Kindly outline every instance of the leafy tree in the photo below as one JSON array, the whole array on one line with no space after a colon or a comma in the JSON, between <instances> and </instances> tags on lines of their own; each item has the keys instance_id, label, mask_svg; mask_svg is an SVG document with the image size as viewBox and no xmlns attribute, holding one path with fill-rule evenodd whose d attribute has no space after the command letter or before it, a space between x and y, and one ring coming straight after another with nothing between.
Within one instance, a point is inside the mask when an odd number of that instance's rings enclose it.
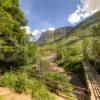
<instances>
[{"instance_id":1,"label":"leafy tree","mask_svg":"<svg viewBox=\"0 0 100 100\"><path fill-rule=\"evenodd\" d=\"M0 63L1 67L2 65L7 67L8 69L11 66L20 66L26 64L27 64L27 63L29 56L29 51L28 51L32 46L29 45L29 40L28 36L25 31L26 30L19 28L22 26L24 27L27 23L26 17L25 19L23 12L22 12L19 7L19 3L18 0L0 0ZM31 58L29 59L32 59L32 55Z\"/></svg>"},{"instance_id":2,"label":"leafy tree","mask_svg":"<svg viewBox=\"0 0 100 100\"><path fill-rule=\"evenodd\" d=\"M93 45L92 49L92 53L94 58L95 65L97 63L95 62L100 62L100 24L98 24L92 27L93 37L92 45Z\"/></svg>"}]
</instances>

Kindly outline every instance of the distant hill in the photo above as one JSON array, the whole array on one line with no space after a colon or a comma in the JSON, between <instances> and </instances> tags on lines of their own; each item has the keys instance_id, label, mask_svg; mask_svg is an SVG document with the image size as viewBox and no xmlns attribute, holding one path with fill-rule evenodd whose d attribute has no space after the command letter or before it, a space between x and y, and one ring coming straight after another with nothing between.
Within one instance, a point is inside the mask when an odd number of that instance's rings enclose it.
<instances>
[{"instance_id":1,"label":"distant hill","mask_svg":"<svg viewBox=\"0 0 100 100\"><path fill-rule=\"evenodd\" d=\"M74 28L72 26L69 26L65 27L59 28L53 31L49 30L47 30L47 31L42 33L41 36L37 41L38 44L43 44L47 42L51 42L57 39L59 39L64 37Z\"/></svg>"},{"instance_id":2,"label":"distant hill","mask_svg":"<svg viewBox=\"0 0 100 100\"><path fill-rule=\"evenodd\" d=\"M91 33L91 28L90 30L91 27L96 25L100 23L100 10L85 20L74 27L71 26L59 28L54 31L49 31L49 30L45 32L43 32L41 36L38 40L37 43L41 45L42 44L48 43L52 43L54 41L60 42L58 43L61 44L60 41L61 40L63 39L64 43L66 42L68 38L65 37L74 36L77 38L79 36L84 36L92 34Z\"/></svg>"},{"instance_id":3,"label":"distant hill","mask_svg":"<svg viewBox=\"0 0 100 100\"><path fill-rule=\"evenodd\" d=\"M84 37L92 38L90 39L94 38L97 39L94 37L94 33L92 32L93 26L98 26L96 25L100 24L100 10L93 15L88 18L79 24L72 28L69 32L67 36L62 39L57 41L57 40L51 43L47 43L50 45L47 45L53 47L54 45L52 44L56 42L57 45L55 46L59 47L63 46L68 47L72 47L73 49L73 47L77 48L78 45L80 48L81 48L83 40L86 38ZM100 38L99 36L100 36L98 33L98 38Z\"/></svg>"}]
</instances>

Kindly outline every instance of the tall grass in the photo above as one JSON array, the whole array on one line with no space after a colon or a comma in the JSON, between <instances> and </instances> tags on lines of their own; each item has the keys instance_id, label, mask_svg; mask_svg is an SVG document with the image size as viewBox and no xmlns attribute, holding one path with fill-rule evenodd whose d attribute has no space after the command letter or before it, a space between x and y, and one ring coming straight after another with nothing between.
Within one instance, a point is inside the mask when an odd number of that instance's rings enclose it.
<instances>
[{"instance_id":1,"label":"tall grass","mask_svg":"<svg viewBox=\"0 0 100 100\"><path fill-rule=\"evenodd\" d=\"M33 86L32 87L32 96L33 100L55 100L54 96L50 93L46 87L41 83L35 82Z\"/></svg>"},{"instance_id":2,"label":"tall grass","mask_svg":"<svg viewBox=\"0 0 100 100\"><path fill-rule=\"evenodd\" d=\"M38 81L30 79L26 73L16 73L18 74L10 73L5 73L4 75L0 76L0 87L6 87L11 89L18 93L31 93L32 97L33 100L55 100L54 97L45 86L46 85L42 85L44 84L38 82ZM1 97L0 99L2 100Z\"/></svg>"}]
</instances>

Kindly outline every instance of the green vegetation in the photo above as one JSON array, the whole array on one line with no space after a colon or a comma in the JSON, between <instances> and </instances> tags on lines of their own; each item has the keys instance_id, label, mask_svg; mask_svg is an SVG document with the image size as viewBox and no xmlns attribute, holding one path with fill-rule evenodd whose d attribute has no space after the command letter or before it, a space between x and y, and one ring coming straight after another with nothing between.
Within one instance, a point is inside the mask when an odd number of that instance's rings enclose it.
<instances>
[{"instance_id":1,"label":"green vegetation","mask_svg":"<svg viewBox=\"0 0 100 100\"><path fill-rule=\"evenodd\" d=\"M66 78L67 77L61 74L59 75L58 73L54 72L45 72L47 73L43 73L43 76L48 79L54 80L60 82L67 84L68 84L68 79Z\"/></svg>"},{"instance_id":2,"label":"green vegetation","mask_svg":"<svg viewBox=\"0 0 100 100\"><path fill-rule=\"evenodd\" d=\"M4 100L2 95L1 97L0 95L0 100Z\"/></svg>"},{"instance_id":3,"label":"green vegetation","mask_svg":"<svg viewBox=\"0 0 100 100\"><path fill-rule=\"evenodd\" d=\"M31 93L32 95L33 100L35 99L36 100L55 100L54 95L53 97L53 93L52 95L47 88L43 83L39 83L38 81L30 79L27 75L28 74L22 73L23 74L20 73L16 75L13 73L5 73L5 75L1 76L0 79L0 86L3 87L7 87L11 89L12 89L18 93Z\"/></svg>"},{"instance_id":4,"label":"green vegetation","mask_svg":"<svg viewBox=\"0 0 100 100\"><path fill-rule=\"evenodd\" d=\"M66 75L61 74L59 75L58 73L54 72L47 72L43 74L44 78L48 80L48 79L52 81L51 84L47 84L48 87L54 89L56 91L58 91L58 89L64 92L66 93L64 94L72 94L73 89L69 82L69 80L68 80ZM53 84L53 82L54 82L54 83Z\"/></svg>"},{"instance_id":5,"label":"green vegetation","mask_svg":"<svg viewBox=\"0 0 100 100\"><path fill-rule=\"evenodd\" d=\"M83 77L82 69L82 65L81 63L82 59L91 63L96 70L100 73L100 20L100 11L98 11L98 12L75 27L67 27L58 29L53 32L49 31L45 32L44 36L38 40L39 44L42 40L42 44L47 44L45 45L44 45L39 48L36 43L30 41L29 36L26 32L22 27L24 27L27 25L27 21L23 13L20 9L18 0L0 0L0 87L6 87L11 89L19 93L28 93L32 95L32 99L37 100L56 100L54 95L51 92L50 87L54 88L55 86L55 91L58 91L58 88L64 91L67 96L69 96L68 100L74 100L72 99L73 91L74 91L70 83L68 78L65 75L52 72L43 72L44 70L40 68L50 67L48 61L44 58L51 54L56 52L57 56L57 60L56 63L65 69L65 72L70 71L78 75L78 76L81 80ZM43 81L39 79L35 77L39 75L41 75L45 80L46 81L47 79L51 80L56 81L56 84L50 85L47 84ZM0 100L2 100L2 98L0 95Z\"/></svg>"},{"instance_id":6,"label":"green vegetation","mask_svg":"<svg viewBox=\"0 0 100 100\"><path fill-rule=\"evenodd\" d=\"M82 59L86 60L91 63L96 70L100 73L100 66L99 68L100 62L100 33L99 35L100 31L100 11L99 11L96 13L95 14L84 21L76 26L70 31L69 32L67 36L62 38L63 39L54 40L53 42L49 42L49 38L48 43L44 44L46 44L41 47L46 50L49 48L53 48L53 49L57 54L57 64L61 66L67 71L71 71L75 73L80 77L78 78L82 79L83 76L82 71L82 62L81 64Z\"/></svg>"},{"instance_id":7,"label":"green vegetation","mask_svg":"<svg viewBox=\"0 0 100 100\"><path fill-rule=\"evenodd\" d=\"M35 82L32 88L32 94L33 100L56 100L54 96L53 97L53 93L52 95L48 90L46 86L41 83L39 83Z\"/></svg>"},{"instance_id":8,"label":"green vegetation","mask_svg":"<svg viewBox=\"0 0 100 100\"><path fill-rule=\"evenodd\" d=\"M25 29L20 28L23 27L27 25L27 21L25 18L23 13L20 9L18 0L3 0L5 1L0 0L0 86L2 87L6 87L12 89L17 92L20 93L24 92L25 93L30 93L32 94L32 98L34 98L37 100L53 100L52 98L52 94L50 93L48 89L46 89L44 85L41 85L41 86L37 88L37 87L34 83L35 79L32 78L33 75L35 70L32 66L32 64L35 64L37 59L36 60L36 55L37 47L35 43L34 42L30 42L29 37L26 32ZM43 59L41 62L42 66L43 65L45 61ZM36 90L34 93L34 89L36 88ZM0 99L2 99L1 96ZM38 81L37 82L38 84ZM43 91L45 92L42 92Z\"/></svg>"},{"instance_id":9,"label":"green vegetation","mask_svg":"<svg viewBox=\"0 0 100 100\"><path fill-rule=\"evenodd\" d=\"M19 9L19 5L18 0L4 0L2 3L2 0L0 0L0 26L1 24L0 29L0 69L5 69L3 68L10 69L11 67L18 68L20 66L24 65L28 63L33 63L33 62L35 58L35 54L36 48L35 44L29 42L29 40L28 36L23 28L22 30L21 27L24 27L27 23L27 21L24 16L22 11Z\"/></svg>"},{"instance_id":10,"label":"green vegetation","mask_svg":"<svg viewBox=\"0 0 100 100\"><path fill-rule=\"evenodd\" d=\"M31 81L26 74L22 74L16 75L12 73L5 73L5 75L1 76L0 81L0 86L5 87L7 87L13 89L17 92L19 93L26 92L27 92L27 91L31 84Z\"/></svg>"}]
</instances>

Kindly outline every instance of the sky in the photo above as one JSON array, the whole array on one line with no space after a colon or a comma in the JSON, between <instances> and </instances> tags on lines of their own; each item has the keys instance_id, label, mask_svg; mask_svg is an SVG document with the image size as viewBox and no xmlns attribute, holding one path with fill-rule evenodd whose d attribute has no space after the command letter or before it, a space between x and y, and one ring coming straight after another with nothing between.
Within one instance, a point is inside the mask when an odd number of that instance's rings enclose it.
<instances>
[{"instance_id":1,"label":"sky","mask_svg":"<svg viewBox=\"0 0 100 100\"><path fill-rule=\"evenodd\" d=\"M76 25L85 19L90 16L94 13L99 9L100 9L100 0L20 0L20 7L23 12L24 12L25 16L26 17L28 21L28 25L24 27L26 29L27 33L31 33L37 37L35 38L39 38L41 34L41 32L45 31L46 30L55 30L55 28L66 26L69 26Z\"/></svg>"}]
</instances>

